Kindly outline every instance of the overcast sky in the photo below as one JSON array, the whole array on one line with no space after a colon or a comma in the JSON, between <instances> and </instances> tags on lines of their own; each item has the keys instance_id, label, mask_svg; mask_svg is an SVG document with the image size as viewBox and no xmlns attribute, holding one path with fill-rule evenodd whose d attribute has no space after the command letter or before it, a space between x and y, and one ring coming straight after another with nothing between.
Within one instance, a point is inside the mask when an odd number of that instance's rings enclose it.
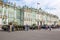
<instances>
[{"instance_id":1,"label":"overcast sky","mask_svg":"<svg viewBox=\"0 0 60 40\"><path fill-rule=\"evenodd\" d=\"M20 6L27 5L27 6L37 8L37 3L41 3L38 5L40 9L40 6L43 10L55 15L57 15L60 19L60 0L9 0L9 1L14 3L15 1L18 7L19 4Z\"/></svg>"}]
</instances>

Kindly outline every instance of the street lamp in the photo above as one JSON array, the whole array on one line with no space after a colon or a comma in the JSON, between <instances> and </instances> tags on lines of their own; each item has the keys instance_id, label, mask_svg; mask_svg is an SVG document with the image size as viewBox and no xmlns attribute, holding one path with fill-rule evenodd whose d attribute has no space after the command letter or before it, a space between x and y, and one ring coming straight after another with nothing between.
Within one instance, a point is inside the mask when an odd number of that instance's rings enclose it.
<instances>
[{"instance_id":1,"label":"street lamp","mask_svg":"<svg viewBox=\"0 0 60 40\"><path fill-rule=\"evenodd\" d=\"M39 14L39 7L40 3L37 3L37 9L38 7L37 14ZM38 26L38 30L40 25L38 24L40 23L39 20L39 15L38 16L37 24Z\"/></svg>"},{"instance_id":2,"label":"street lamp","mask_svg":"<svg viewBox=\"0 0 60 40\"><path fill-rule=\"evenodd\" d=\"M37 7L39 10L39 7L40 3L37 3Z\"/></svg>"}]
</instances>

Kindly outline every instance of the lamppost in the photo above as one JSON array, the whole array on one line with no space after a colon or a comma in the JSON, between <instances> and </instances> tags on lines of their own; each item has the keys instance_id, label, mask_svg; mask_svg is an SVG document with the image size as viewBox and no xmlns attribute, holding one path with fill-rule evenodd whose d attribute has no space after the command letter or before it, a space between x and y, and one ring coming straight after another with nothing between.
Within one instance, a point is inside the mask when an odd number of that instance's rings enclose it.
<instances>
[{"instance_id":1,"label":"lamppost","mask_svg":"<svg viewBox=\"0 0 60 40\"><path fill-rule=\"evenodd\" d=\"M40 27L39 22L40 24L39 20L40 22L39 17L39 15L38 16L37 24L38 26L38 30ZM37 3L37 9L38 7L37 14L39 14L39 9L39 7L40 3Z\"/></svg>"}]
</instances>

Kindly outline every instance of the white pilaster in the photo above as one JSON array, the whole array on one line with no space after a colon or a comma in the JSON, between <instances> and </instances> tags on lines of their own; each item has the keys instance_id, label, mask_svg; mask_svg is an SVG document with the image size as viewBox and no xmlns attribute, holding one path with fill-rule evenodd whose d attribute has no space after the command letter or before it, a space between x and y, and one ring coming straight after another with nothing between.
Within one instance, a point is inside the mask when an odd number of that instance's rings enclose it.
<instances>
[{"instance_id":1,"label":"white pilaster","mask_svg":"<svg viewBox=\"0 0 60 40\"><path fill-rule=\"evenodd\" d=\"M16 7L15 9L15 20L16 18Z\"/></svg>"},{"instance_id":2,"label":"white pilaster","mask_svg":"<svg viewBox=\"0 0 60 40\"><path fill-rule=\"evenodd\" d=\"M15 13L14 11L15 17L15 23L16 21L16 3L14 3L14 9Z\"/></svg>"},{"instance_id":3,"label":"white pilaster","mask_svg":"<svg viewBox=\"0 0 60 40\"><path fill-rule=\"evenodd\" d=\"M15 9L15 13L14 11L15 17L15 23L16 21L16 7Z\"/></svg>"},{"instance_id":4,"label":"white pilaster","mask_svg":"<svg viewBox=\"0 0 60 40\"><path fill-rule=\"evenodd\" d=\"M7 25L8 23L8 7L5 9L7 9L6 11L7 21Z\"/></svg>"},{"instance_id":5,"label":"white pilaster","mask_svg":"<svg viewBox=\"0 0 60 40\"><path fill-rule=\"evenodd\" d=\"M3 3L2 10L3 8L2 13L2 24L3 26L3 21L4 9L4 5Z\"/></svg>"}]
</instances>

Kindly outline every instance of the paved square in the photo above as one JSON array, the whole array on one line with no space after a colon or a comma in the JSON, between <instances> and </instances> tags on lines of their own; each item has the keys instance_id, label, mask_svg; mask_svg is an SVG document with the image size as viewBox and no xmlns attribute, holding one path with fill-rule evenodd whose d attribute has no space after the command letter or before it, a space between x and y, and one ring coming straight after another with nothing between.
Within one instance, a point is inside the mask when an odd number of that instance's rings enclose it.
<instances>
[{"instance_id":1,"label":"paved square","mask_svg":"<svg viewBox=\"0 0 60 40\"><path fill-rule=\"evenodd\" d=\"M56 30L55 29L51 31L47 30L42 30L44 29L40 30L35 30L31 31L33 30L25 31L20 31L10 32L0 31L0 40L60 40L60 31Z\"/></svg>"}]
</instances>

